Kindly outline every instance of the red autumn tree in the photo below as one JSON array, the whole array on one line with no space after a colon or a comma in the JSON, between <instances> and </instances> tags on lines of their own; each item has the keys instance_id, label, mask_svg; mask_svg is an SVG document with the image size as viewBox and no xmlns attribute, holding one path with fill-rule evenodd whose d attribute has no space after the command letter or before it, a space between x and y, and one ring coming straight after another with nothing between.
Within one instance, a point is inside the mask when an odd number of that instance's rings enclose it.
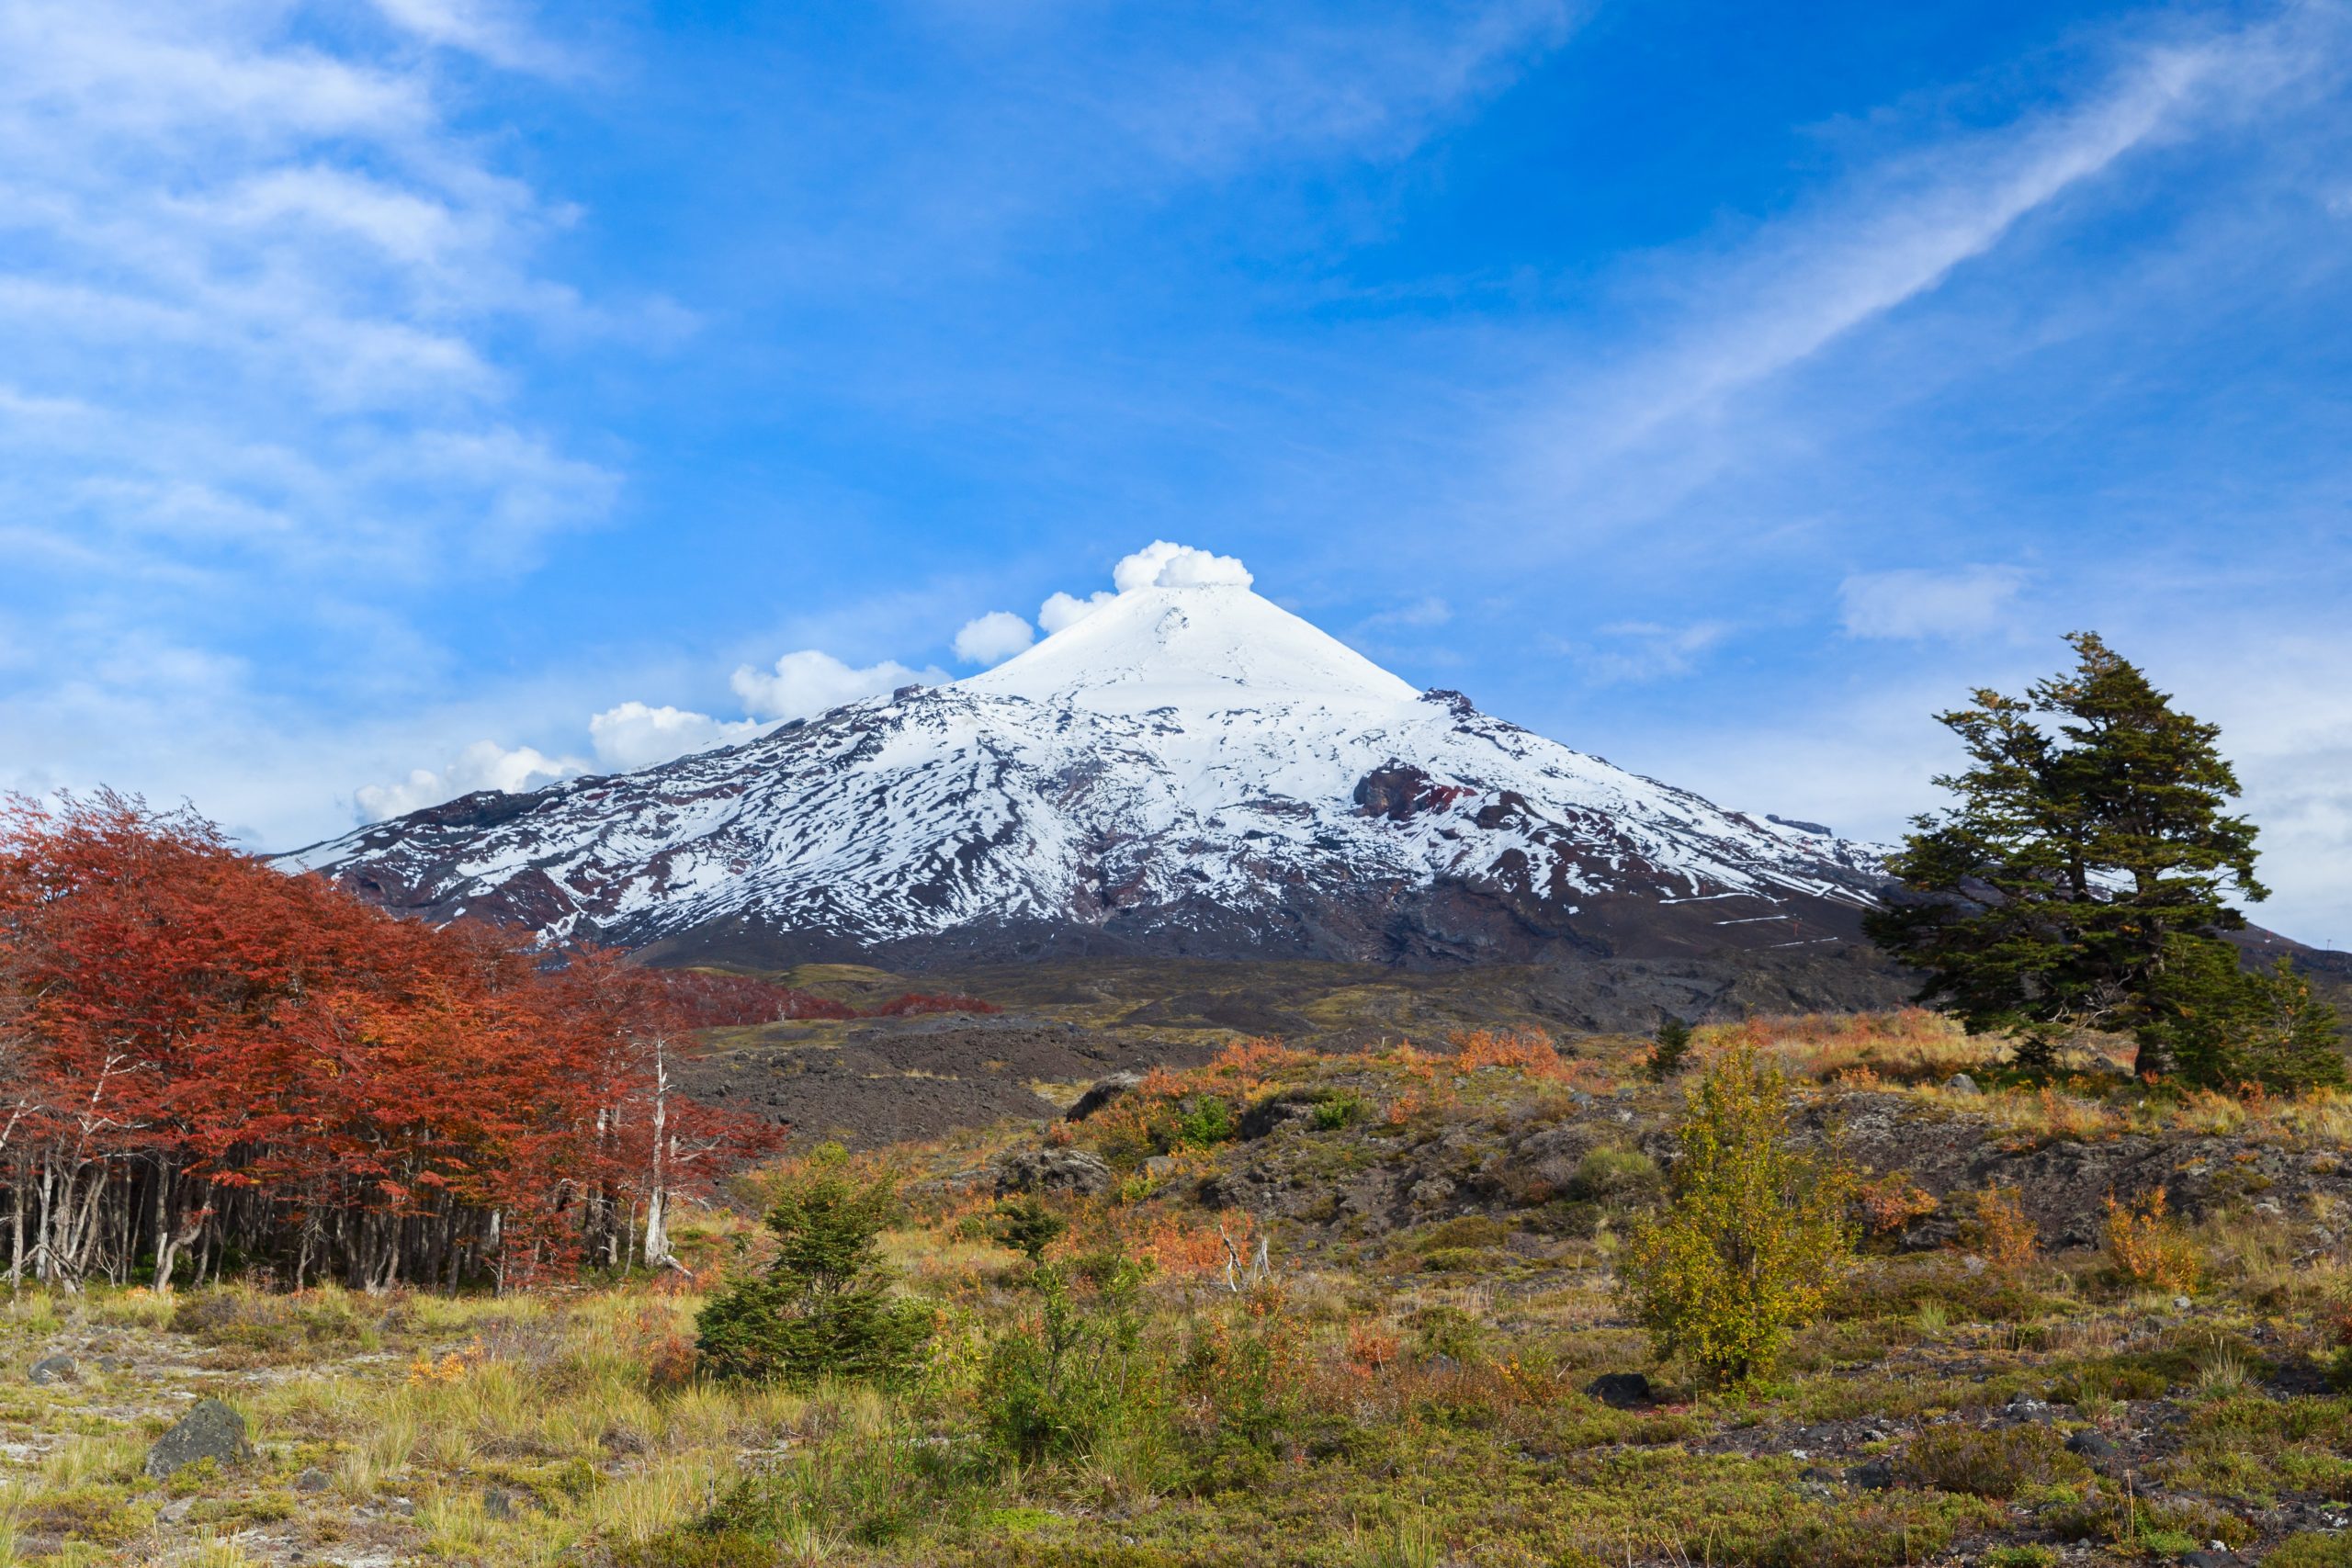
<instances>
[{"instance_id":1,"label":"red autumn tree","mask_svg":"<svg viewBox=\"0 0 2352 1568\"><path fill-rule=\"evenodd\" d=\"M514 1280L582 1264L668 1263L667 1214L676 1199L707 1191L723 1166L759 1142L749 1125L678 1097L671 1066L682 1024L664 983L606 952L546 955L483 928L432 929L385 915L315 877L288 877L229 847L209 823L105 793L49 807L17 799L0 817L0 1156L8 1180L10 1272L71 1284L96 1270L124 1280L142 1265L166 1289L187 1254L199 1280L233 1250L296 1284L332 1274L357 1286Z\"/></svg>"}]
</instances>

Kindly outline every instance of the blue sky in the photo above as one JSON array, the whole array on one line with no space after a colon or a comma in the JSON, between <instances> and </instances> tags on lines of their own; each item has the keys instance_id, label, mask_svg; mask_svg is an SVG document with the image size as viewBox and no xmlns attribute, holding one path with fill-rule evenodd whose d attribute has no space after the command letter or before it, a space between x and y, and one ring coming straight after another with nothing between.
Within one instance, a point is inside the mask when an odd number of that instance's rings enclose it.
<instances>
[{"instance_id":1,"label":"blue sky","mask_svg":"<svg viewBox=\"0 0 2352 1568\"><path fill-rule=\"evenodd\" d=\"M2064 630L2097 627L2224 732L2269 845L2270 923L2312 942L2352 938L2352 13L2340 4L2184 8L2006 4L1122 6L1108 0L915 0L792 6L0 2L0 784L26 790L105 782L195 804L257 843L282 848L440 794L640 761L858 688L970 670L967 623L1109 588L1115 562L1156 538L1241 557L1263 591L1419 682L1733 806L1892 834L1951 758L1931 710L2057 667Z\"/></svg>"}]
</instances>

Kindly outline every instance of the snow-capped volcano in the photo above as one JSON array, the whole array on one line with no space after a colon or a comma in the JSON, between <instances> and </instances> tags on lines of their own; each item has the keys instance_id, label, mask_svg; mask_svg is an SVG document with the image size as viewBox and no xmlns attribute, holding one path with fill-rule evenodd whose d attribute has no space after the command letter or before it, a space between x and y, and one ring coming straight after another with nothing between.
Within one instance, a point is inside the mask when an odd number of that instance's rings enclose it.
<instances>
[{"instance_id":1,"label":"snow-capped volcano","mask_svg":"<svg viewBox=\"0 0 2352 1568\"><path fill-rule=\"evenodd\" d=\"M857 702L741 744L619 776L573 779L528 795L475 794L286 856L397 908L440 919L475 913L565 935L792 958L862 954L899 964L1077 951L1422 962L1778 946L1848 936L1881 879L1876 851L1801 826L1748 818L1480 713L1457 693L1421 692L1242 585L1134 588L1001 666L966 680Z\"/></svg>"}]
</instances>

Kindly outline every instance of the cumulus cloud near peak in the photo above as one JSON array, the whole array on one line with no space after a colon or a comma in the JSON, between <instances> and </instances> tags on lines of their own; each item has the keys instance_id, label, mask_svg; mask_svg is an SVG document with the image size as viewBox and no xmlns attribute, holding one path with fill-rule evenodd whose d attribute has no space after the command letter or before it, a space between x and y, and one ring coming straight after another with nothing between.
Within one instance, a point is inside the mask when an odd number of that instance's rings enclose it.
<instances>
[{"instance_id":1,"label":"cumulus cloud near peak","mask_svg":"<svg viewBox=\"0 0 2352 1568\"><path fill-rule=\"evenodd\" d=\"M959 660L991 667L1026 649L1034 643L1035 635L1030 622L1010 611L993 611L967 622L954 637L953 649Z\"/></svg>"},{"instance_id":2,"label":"cumulus cloud near peak","mask_svg":"<svg viewBox=\"0 0 2352 1568\"><path fill-rule=\"evenodd\" d=\"M1114 569L1114 583L1121 593L1145 588L1223 585L1250 586L1255 579L1238 558L1157 539L1143 549L1123 558Z\"/></svg>"},{"instance_id":3,"label":"cumulus cloud near peak","mask_svg":"<svg viewBox=\"0 0 2352 1568\"><path fill-rule=\"evenodd\" d=\"M729 720L701 712L629 699L592 716L586 725L595 765L615 772L634 771L753 739L775 721L808 717L910 684L944 684L952 678L935 666L917 668L889 659L859 668L818 649L784 653L768 670L746 663L734 670L730 683L749 717ZM951 639L955 657L969 665L994 666L1031 648L1040 628L1048 635L1064 630L1124 594L1154 588L1252 585L1253 576L1238 558L1162 539L1119 560L1112 572L1116 591L1097 591L1086 597L1057 592L1042 604L1035 624L1012 611L989 611L965 623ZM479 789L526 792L591 771L586 760L479 741L441 770L417 768L401 783L362 786L354 795L363 818L370 822L422 809Z\"/></svg>"},{"instance_id":4,"label":"cumulus cloud near peak","mask_svg":"<svg viewBox=\"0 0 2352 1568\"><path fill-rule=\"evenodd\" d=\"M631 771L752 739L763 728L761 720L724 721L706 714L667 705L654 706L632 699L592 716L588 725L595 755L601 763L619 771Z\"/></svg>"},{"instance_id":5,"label":"cumulus cloud near peak","mask_svg":"<svg viewBox=\"0 0 2352 1568\"><path fill-rule=\"evenodd\" d=\"M1084 600L1067 592L1057 592L1050 595L1041 606L1038 615L1038 623L1049 636L1075 624L1115 599L1118 595L1109 591L1098 591Z\"/></svg>"},{"instance_id":6,"label":"cumulus cloud near peak","mask_svg":"<svg viewBox=\"0 0 2352 1568\"><path fill-rule=\"evenodd\" d=\"M735 671L730 683L750 712L768 720L807 717L863 698L887 694L907 684L944 684L950 676L933 666L919 670L888 660L859 669L819 649L804 649L782 655L768 672L745 664Z\"/></svg>"},{"instance_id":7,"label":"cumulus cloud near peak","mask_svg":"<svg viewBox=\"0 0 2352 1568\"><path fill-rule=\"evenodd\" d=\"M1115 591L1097 591L1083 598L1065 592L1054 592L1040 606L1036 624L1050 636L1080 622L1125 593L1153 588L1228 585L1250 587L1255 577L1238 558L1157 539L1148 546L1122 558L1113 570Z\"/></svg>"},{"instance_id":8,"label":"cumulus cloud near peak","mask_svg":"<svg viewBox=\"0 0 2352 1568\"><path fill-rule=\"evenodd\" d=\"M414 769L405 780L393 784L363 786L355 792L355 801L365 820L377 821L424 808L480 790L495 789L514 794L533 790L587 771L585 762L574 758L552 758L529 746L507 749L485 739L471 744L442 770Z\"/></svg>"}]
</instances>

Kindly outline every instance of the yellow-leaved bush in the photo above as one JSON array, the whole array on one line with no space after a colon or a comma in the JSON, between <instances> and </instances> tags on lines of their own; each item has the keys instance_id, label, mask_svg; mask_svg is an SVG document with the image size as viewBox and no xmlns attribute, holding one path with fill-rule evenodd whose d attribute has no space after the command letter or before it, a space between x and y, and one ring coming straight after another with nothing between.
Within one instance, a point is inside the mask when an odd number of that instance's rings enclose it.
<instances>
[{"instance_id":1,"label":"yellow-leaved bush","mask_svg":"<svg viewBox=\"0 0 2352 1568\"><path fill-rule=\"evenodd\" d=\"M1724 1382L1744 1381L1770 1371L1798 1325L1818 1314L1851 1258L1856 1238L1847 1215L1856 1179L1840 1159L1800 1148L1792 1134L1787 1077L1744 1044L1718 1058L1690 1094L1690 1108L1677 1133L1681 1151L1669 1174L1670 1203L1659 1217L1635 1230L1620 1258L1618 1290L1662 1358L1680 1356L1704 1374Z\"/></svg>"}]
</instances>

